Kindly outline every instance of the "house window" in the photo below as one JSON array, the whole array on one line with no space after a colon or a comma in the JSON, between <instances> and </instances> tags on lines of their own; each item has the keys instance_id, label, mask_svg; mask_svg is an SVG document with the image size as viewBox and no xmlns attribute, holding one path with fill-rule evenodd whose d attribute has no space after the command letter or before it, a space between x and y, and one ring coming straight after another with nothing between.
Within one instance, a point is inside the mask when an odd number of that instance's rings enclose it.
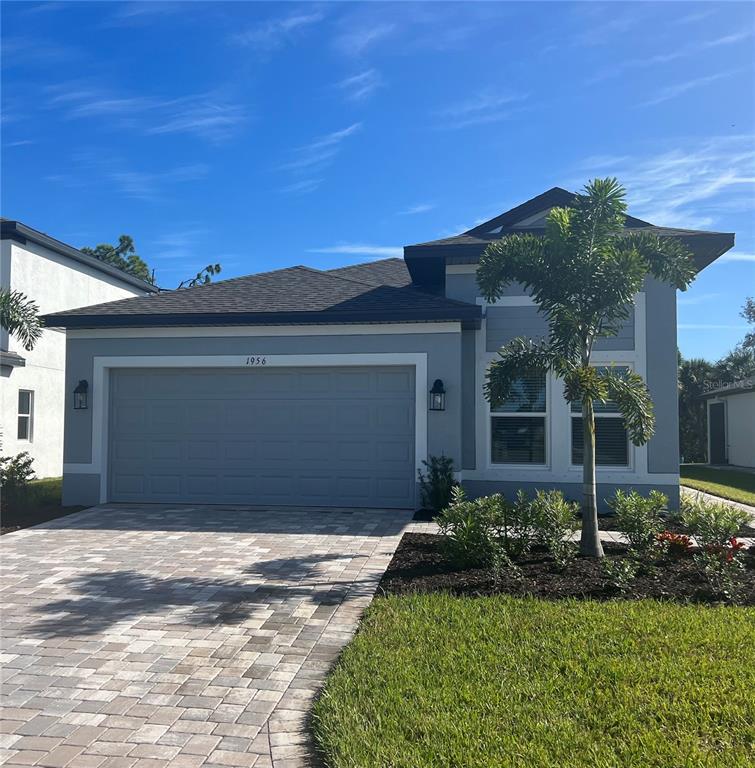
<instances>
[{"instance_id":1,"label":"house window","mask_svg":"<svg viewBox=\"0 0 755 768\"><path fill-rule=\"evenodd\" d=\"M604 403L594 402L595 420L595 440L596 466L619 467L627 467L629 463L629 441L623 419L616 404L611 401ZM571 460L573 465L579 465L583 464L584 448L583 421L581 415L581 405L577 403L571 403ZM620 374L629 370L627 366L617 366L613 369Z\"/></svg>"},{"instance_id":2,"label":"house window","mask_svg":"<svg viewBox=\"0 0 755 768\"><path fill-rule=\"evenodd\" d=\"M542 465L546 464L546 376L544 372L537 372L515 381L508 399L499 408L491 412L491 463L496 464L521 464Z\"/></svg>"},{"instance_id":3,"label":"house window","mask_svg":"<svg viewBox=\"0 0 755 768\"><path fill-rule=\"evenodd\" d=\"M27 390L19 390L18 397L18 424L17 439L31 442L33 430L33 408L34 392Z\"/></svg>"}]
</instances>

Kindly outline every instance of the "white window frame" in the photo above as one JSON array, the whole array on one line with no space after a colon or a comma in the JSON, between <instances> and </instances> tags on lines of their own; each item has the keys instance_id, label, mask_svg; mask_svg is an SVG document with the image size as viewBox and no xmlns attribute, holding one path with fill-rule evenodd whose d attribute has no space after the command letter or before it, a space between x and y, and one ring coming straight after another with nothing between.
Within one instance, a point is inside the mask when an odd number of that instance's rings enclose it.
<instances>
[{"instance_id":1,"label":"white window frame","mask_svg":"<svg viewBox=\"0 0 755 768\"><path fill-rule=\"evenodd\" d=\"M551 374L547 371L544 376L545 380L545 411L530 412L496 411L491 408L490 404L486 399L487 409L487 433L486 437L487 447L487 467L491 469L505 469L540 470L549 468L550 450L550 414L551 392ZM544 463L517 463L511 462L499 463L493 461L492 431L492 419L501 417L521 417L544 418ZM492 355L491 360L496 356Z\"/></svg>"},{"instance_id":2,"label":"white window frame","mask_svg":"<svg viewBox=\"0 0 755 768\"><path fill-rule=\"evenodd\" d=\"M610 465L604 464L598 465L596 456L596 472L634 472L635 455L634 447L627 432L627 464ZM574 464L572 460L573 456L572 443L573 439L574 419L583 417L581 411L572 411L569 404L569 464L571 470L582 470L582 464ZM630 372L634 372L634 364L630 361L616 360L609 363L592 361L590 367L601 368L623 368ZM595 420L606 418L623 418L620 412L602 412L595 412Z\"/></svg>"},{"instance_id":3,"label":"white window frame","mask_svg":"<svg viewBox=\"0 0 755 768\"><path fill-rule=\"evenodd\" d=\"M18 389L17 410L16 434L18 442L33 442L34 430L34 391L27 389ZM18 420L23 418L27 419L28 424L27 431L27 438L18 437ZM20 409L20 401L22 393L28 393L29 397L29 409L28 413L22 413Z\"/></svg>"}]
</instances>

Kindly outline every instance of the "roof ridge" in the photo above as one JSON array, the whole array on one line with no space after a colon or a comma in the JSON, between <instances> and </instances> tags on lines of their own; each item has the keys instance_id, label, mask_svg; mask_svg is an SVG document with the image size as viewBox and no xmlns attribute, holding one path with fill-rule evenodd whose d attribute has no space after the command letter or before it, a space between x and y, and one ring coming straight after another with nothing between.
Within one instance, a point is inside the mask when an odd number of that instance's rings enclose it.
<instances>
[{"instance_id":1,"label":"roof ridge","mask_svg":"<svg viewBox=\"0 0 755 768\"><path fill-rule=\"evenodd\" d=\"M303 265L299 265L297 267L311 272L315 272L324 276L346 281L357 284L357 285L373 287L380 287L367 282L339 275L333 275L330 270L323 270Z\"/></svg>"}]
</instances>

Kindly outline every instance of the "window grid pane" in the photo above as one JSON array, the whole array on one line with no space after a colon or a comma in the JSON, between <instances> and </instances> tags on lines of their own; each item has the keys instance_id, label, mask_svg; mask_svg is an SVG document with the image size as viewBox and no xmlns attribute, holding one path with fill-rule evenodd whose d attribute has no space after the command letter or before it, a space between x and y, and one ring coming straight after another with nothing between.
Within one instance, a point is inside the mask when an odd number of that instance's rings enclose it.
<instances>
[{"instance_id":1,"label":"window grid pane","mask_svg":"<svg viewBox=\"0 0 755 768\"><path fill-rule=\"evenodd\" d=\"M623 419L612 417L596 417L595 421L596 433L596 466L629 466L629 447L627 434ZM583 463L584 447L582 417L572 417L572 465L579 465Z\"/></svg>"},{"instance_id":2,"label":"window grid pane","mask_svg":"<svg viewBox=\"0 0 755 768\"><path fill-rule=\"evenodd\" d=\"M546 413L546 377L544 372L537 372L516 380L512 386L510 394L505 403L500 406L495 412L500 413Z\"/></svg>"},{"instance_id":3,"label":"window grid pane","mask_svg":"<svg viewBox=\"0 0 755 768\"><path fill-rule=\"evenodd\" d=\"M18 416L18 424L17 439L22 440L29 440L29 416Z\"/></svg>"},{"instance_id":4,"label":"window grid pane","mask_svg":"<svg viewBox=\"0 0 755 768\"><path fill-rule=\"evenodd\" d=\"M18 397L18 415L30 415L31 411L31 391L19 390Z\"/></svg>"},{"instance_id":5,"label":"window grid pane","mask_svg":"<svg viewBox=\"0 0 755 768\"><path fill-rule=\"evenodd\" d=\"M491 461L496 464L545 464L545 417L493 417L491 428Z\"/></svg>"}]
</instances>

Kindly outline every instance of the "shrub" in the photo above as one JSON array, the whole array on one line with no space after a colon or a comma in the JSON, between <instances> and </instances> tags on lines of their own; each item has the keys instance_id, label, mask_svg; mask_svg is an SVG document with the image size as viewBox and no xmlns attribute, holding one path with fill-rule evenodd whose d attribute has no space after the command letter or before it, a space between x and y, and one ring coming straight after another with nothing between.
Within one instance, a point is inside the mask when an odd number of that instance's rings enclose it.
<instances>
[{"instance_id":1,"label":"shrub","mask_svg":"<svg viewBox=\"0 0 755 768\"><path fill-rule=\"evenodd\" d=\"M639 565L636 561L629 558L603 558L600 562L602 574L610 586L622 593L627 592L636 576L639 569Z\"/></svg>"},{"instance_id":2,"label":"shrub","mask_svg":"<svg viewBox=\"0 0 755 768\"><path fill-rule=\"evenodd\" d=\"M668 553L675 557L680 557L690 552L692 548L692 542L689 536L668 531L664 531L657 535L657 540L661 546L665 547Z\"/></svg>"},{"instance_id":3,"label":"shrub","mask_svg":"<svg viewBox=\"0 0 755 768\"><path fill-rule=\"evenodd\" d=\"M694 537L698 545L702 548L716 547L721 548L726 548L742 526L750 520L748 514L740 508L721 502L709 501L697 494L695 497L683 496L680 506L680 520Z\"/></svg>"},{"instance_id":4,"label":"shrub","mask_svg":"<svg viewBox=\"0 0 755 768\"><path fill-rule=\"evenodd\" d=\"M534 499L530 503L530 519L534 534L535 540L545 546L560 567L564 567L573 560L576 553L576 546L571 540L571 536L578 527L577 516L580 506L575 502L566 501L562 493L556 490L544 491L538 490Z\"/></svg>"},{"instance_id":5,"label":"shrub","mask_svg":"<svg viewBox=\"0 0 755 768\"><path fill-rule=\"evenodd\" d=\"M447 557L458 567L475 567L492 565L500 547L500 534L506 502L501 495L497 494L468 501L461 486L452 488L450 505L438 516L437 521L441 534L444 538L444 549Z\"/></svg>"},{"instance_id":6,"label":"shrub","mask_svg":"<svg viewBox=\"0 0 755 768\"><path fill-rule=\"evenodd\" d=\"M612 500L607 503L614 511L618 528L628 539L630 549L641 557L647 557L656 543L658 534L663 530L663 518L662 511L668 506L668 498L662 493L655 490L651 491L648 497L644 497L632 489L628 494L618 490Z\"/></svg>"},{"instance_id":7,"label":"shrub","mask_svg":"<svg viewBox=\"0 0 755 768\"><path fill-rule=\"evenodd\" d=\"M735 601L738 595L739 587L739 577L744 567L739 555L744 546L733 537L728 547L708 547L695 555L695 560L700 567L701 572L713 594L721 596L730 601Z\"/></svg>"},{"instance_id":8,"label":"shrub","mask_svg":"<svg viewBox=\"0 0 755 768\"><path fill-rule=\"evenodd\" d=\"M532 505L526 494L520 490L513 504L503 503L501 513L501 527L500 531L501 543L507 554L514 557L520 556L528 552L535 542L535 525Z\"/></svg>"},{"instance_id":9,"label":"shrub","mask_svg":"<svg viewBox=\"0 0 755 768\"><path fill-rule=\"evenodd\" d=\"M451 502L452 489L456 486L453 474L453 460L445 455L430 456L428 461L423 461L427 474L423 474L422 470L418 470L418 476L420 484L422 503L424 507L431 509L437 513L448 507Z\"/></svg>"},{"instance_id":10,"label":"shrub","mask_svg":"<svg viewBox=\"0 0 755 768\"><path fill-rule=\"evenodd\" d=\"M26 487L30 481L34 479L33 458L26 452L22 452L13 457L0 457L0 486L2 493L10 501L17 499Z\"/></svg>"}]
</instances>

